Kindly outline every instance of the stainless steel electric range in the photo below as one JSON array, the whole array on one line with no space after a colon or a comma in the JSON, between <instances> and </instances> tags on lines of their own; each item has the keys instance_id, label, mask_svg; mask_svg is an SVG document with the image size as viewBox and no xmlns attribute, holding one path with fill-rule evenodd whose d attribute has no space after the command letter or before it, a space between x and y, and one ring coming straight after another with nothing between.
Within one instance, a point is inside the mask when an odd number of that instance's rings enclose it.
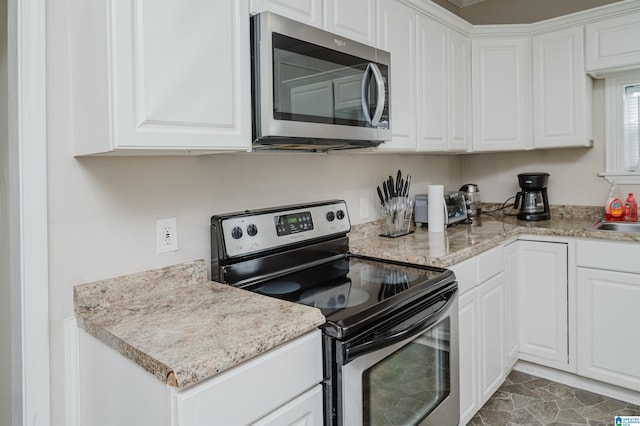
<instances>
[{"instance_id":1,"label":"stainless steel electric range","mask_svg":"<svg viewBox=\"0 0 640 426\"><path fill-rule=\"evenodd\" d=\"M327 319L323 328L325 425L457 425L459 420L457 284L453 273L448 270L349 254L347 235L351 228L346 203L340 200L327 201L216 215L211 218L212 279L251 291L319 308Z\"/></svg>"}]
</instances>

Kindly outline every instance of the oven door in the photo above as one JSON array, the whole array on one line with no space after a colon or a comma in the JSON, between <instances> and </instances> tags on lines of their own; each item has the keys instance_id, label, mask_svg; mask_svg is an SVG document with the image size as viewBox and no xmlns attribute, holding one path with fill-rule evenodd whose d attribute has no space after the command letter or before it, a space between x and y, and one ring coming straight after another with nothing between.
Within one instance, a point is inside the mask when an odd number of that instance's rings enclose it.
<instances>
[{"instance_id":1,"label":"oven door","mask_svg":"<svg viewBox=\"0 0 640 426\"><path fill-rule=\"evenodd\" d=\"M457 287L454 282L454 287L442 293L434 300L421 304L420 309L410 313L400 312L395 320L371 332L365 339L361 336L355 341L342 343L343 365L339 366L340 374L338 424L353 425L457 425L459 421L458 318Z\"/></svg>"}]
</instances>

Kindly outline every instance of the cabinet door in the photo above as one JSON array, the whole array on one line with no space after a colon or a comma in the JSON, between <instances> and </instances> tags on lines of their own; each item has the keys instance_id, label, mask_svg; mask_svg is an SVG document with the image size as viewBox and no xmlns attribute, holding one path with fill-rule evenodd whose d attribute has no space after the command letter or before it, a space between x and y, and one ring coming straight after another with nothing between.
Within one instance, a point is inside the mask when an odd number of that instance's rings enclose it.
<instances>
[{"instance_id":1,"label":"cabinet door","mask_svg":"<svg viewBox=\"0 0 640 426\"><path fill-rule=\"evenodd\" d=\"M480 366L479 370L481 405L489 399L502 383L506 375L505 358L505 303L506 299L504 273L500 273L479 286L478 290L480 339L479 350Z\"/></svg>"},{"instance_id":2,"label":"cabinet door","mask_svg":"<svg viewBox=\"0 0 640 426\"><path fill-rule=\"evenodd\" d=\"M638 308L640 304L640 275L636 274L616 272L579 267L577 274L577 343L578 351L577 356L578 374L601 381L637 391L640 391L640 364L639 360L640 348L640 322L638 318Z\"/></svg>"},{"instance_id":3,"label":"cabinet door","mask_svg":"<svg viewBox=\"0 0 640 426\"><path fill-rule=\"evenodd\" d=\"M592 94L592 79L584 73L584 59L583 32L581 26L539 35L532 37L533 61L533 98L534 148L556 148L578 146L591 146L592 142L591 128Z\"/></svg>"},{"instance_id":4,"label":"cabinet door","mask_svg":"<svg viewBox=\"0 0 640 426\"><path fill-rule=\"evenodd\" d=\"M505 308L506 320L506 368L509 369L519 360L519 326L518 291L519 269L519 255L518 250L520 241L516 241L506 245L504 251L505 273L505 286L506 304Z\"/></svg>"},{"instance_id":5,"label":"cabinet door","mask_svg":"<svg viewBox=\"0 0 640 426\"><path fill-rule=\"evenodd\" d=\"M508 39L472 39L472 86L473 118L473 151L490 151L519 150L531 148L530 83L529 60L529 38L510 38Z\"/></svg>"},{"instance_id":6,"label":"cabinet door","mask_svg":"<svg viewBox=\"0 0 640 426\"><path fill-rule=\"evenodd\" d=\"M72 17L71 61L73 72L74 142L76 154L159 150L194 151L251 149L250 72L248 4L244 1L224 1L186 0L177 3L169 0L147 1L107 0L103 2L74 2Z\"/></svg>"},{"instance_id":7,"label":"cabinet door","mask_svg":"<svg viewBox=\"0 0 640 426\"><path fill-rule=\"evenodd\" d=\"M449 130L449 151L468 151L471 147L471 88L470 43L467 36L457 31L450 30L449 35Z\"/></svg>"},{"instance_id":8,"label":"cabinet door","mask_svg":"<svg viewBox=\"0 0 640 426\"><path fill-rule=\"evenodd\" d=\"M322 426L324 417L323 412L324 407L323 402L322 385L317 386L301 395L258 421L251 424L254 426Z\"/></svg>"},{"instance_id":9,"label":"cabinet door","mask_svg":"<svg viewBox=\"0 0 640 426\"><path fill-rule=\"evenodd\" d=\"M270 11L290 19L320 28L322 28L323 22L322 0L251 0L251 12L258 13L264 11Z\"/></svg>"},{"instance_id":10,"label":"cabinet door","mask_svg":"<svg viewBox=\"0 0 640 426\"><path fill-rule=\"evenodd\" d=\"M325 0L325 28L329 31L368 45L375 45L376 27L376 14L375 0Z\"/></svg>"},{"instance_id":11,"label":"cabinet door","mask_svg":"<svg viewBox=\"0 0 640 426\"><path fill-rule=\"evenodd\" d=\"M475 288L459 296L459 367L460 389L460 424L466 424L474 415L480 407L479 374L480 361L479 356L479 342L482 331L478 326L479 313L478 305L477 290Z\"/></svg>"},{"instance_id":12,"label":"cabinet door","mask_svg":"<svg viewBox=\"0 0 640 426\"><path fill-rule=\"evenodd\" d=\"M617 71L627 69L636 68L640 66L640 30L640 13L636 12L613 18L590 23L585 26L586 54L586 70L595 75L604 71Z\"/></svg>"},{"instance_id":13,"label":"cabinet door","mask_svg":"<svg viewBox=\"0 0 640 426\"><path fill-rule=\"evenodd\" d=\"M535 241L519 241L518 253L519 261L519 282L520 355L522 359L553 367L567 369L569 360L568 347L568 313L567 244Z\"/></svg>"},{"instance_id":14,"label":"cabinet door","mask_svg":"<svg viewBox=\"0 0 640 426\"><path fill-rule=\"evenodd\" d=\"M449 73L448 58L449 48L447 27L431 19L418 15L417 20L417 58L418 62L417 73L417 86L418 90L417 107L417 116L421 118L418 122L417 141L417 151L447 151L449 134L448 128L449 112Z\"/></svg>"},{"instance_id":15,"label":"cabinet door","mask_svg":"<svg viewBox=\"0 0 640 426\"><path fill-rule=\"evenodd\" d=\"M394 0L378 0L378 47L391 53L390 90L391 125L392 139L380 145L377 150L386 151L416 151L416 43L416 13L409 7Z\"/></svg>"}]
</instances>

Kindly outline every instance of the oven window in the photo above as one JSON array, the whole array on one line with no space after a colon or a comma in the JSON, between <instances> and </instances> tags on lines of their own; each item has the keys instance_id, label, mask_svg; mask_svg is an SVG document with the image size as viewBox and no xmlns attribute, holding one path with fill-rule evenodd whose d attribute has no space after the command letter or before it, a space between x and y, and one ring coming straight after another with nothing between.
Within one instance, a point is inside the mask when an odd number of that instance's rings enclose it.
<instances>
[{"instance_id":1,"label":"oven window","mask_svg":"<svg viewBox=\"0 0 640 426\"><path fill-rule=\"evenodd\" d=\"M363 419L365 425L412 425L417 424L432 412L450 394L449 344L450 320L447 318L411 342L367 370L362 374L363 386Z\"/></svg>"}]
</instances>

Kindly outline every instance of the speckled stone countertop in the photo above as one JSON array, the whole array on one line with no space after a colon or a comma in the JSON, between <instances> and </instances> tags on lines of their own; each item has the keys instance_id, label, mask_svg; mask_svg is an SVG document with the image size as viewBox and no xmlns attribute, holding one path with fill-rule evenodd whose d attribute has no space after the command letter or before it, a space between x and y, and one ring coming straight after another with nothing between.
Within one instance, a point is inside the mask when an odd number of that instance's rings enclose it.
<instances>
[{"instance_id":1,"label":"speckled stone countertop","mask_svg":"<svg viewBox=\"0 0 640 426\"><path fill-rule=\"evenodd\" d=\"M552 210L550 220L531 222L518 220L514 217L500 214L482 214L479 226L461 224L450 227L443 233L429 233L426 226L415 228L415 233L395 238L389 238L378 236L382 231L379 223L372 223L356 226L349 235L349 248L352 253L412 263L442 267L447 267L474 256L519 235L533 235L599 239L621 241L640 242L640 234L605 231L594 231L585 229L599 217L602 209L594 208L584 208L577 211L566 208Z\"/></svg>"},{"instance_id":2,"label":"speckled stone countertop","mask_svg":"<svg viewBox=\"0 0 640 426\"><path fill-rule=\"evenodd\" d=\"M74 287L74 297L76 318L81 328L135 362L170 386L187 387L219 373L310 331L323 324L325 320L319 309L263 296L208 280L207 264L202 260L86 284Z\"/></svg>"}]
</instances>

